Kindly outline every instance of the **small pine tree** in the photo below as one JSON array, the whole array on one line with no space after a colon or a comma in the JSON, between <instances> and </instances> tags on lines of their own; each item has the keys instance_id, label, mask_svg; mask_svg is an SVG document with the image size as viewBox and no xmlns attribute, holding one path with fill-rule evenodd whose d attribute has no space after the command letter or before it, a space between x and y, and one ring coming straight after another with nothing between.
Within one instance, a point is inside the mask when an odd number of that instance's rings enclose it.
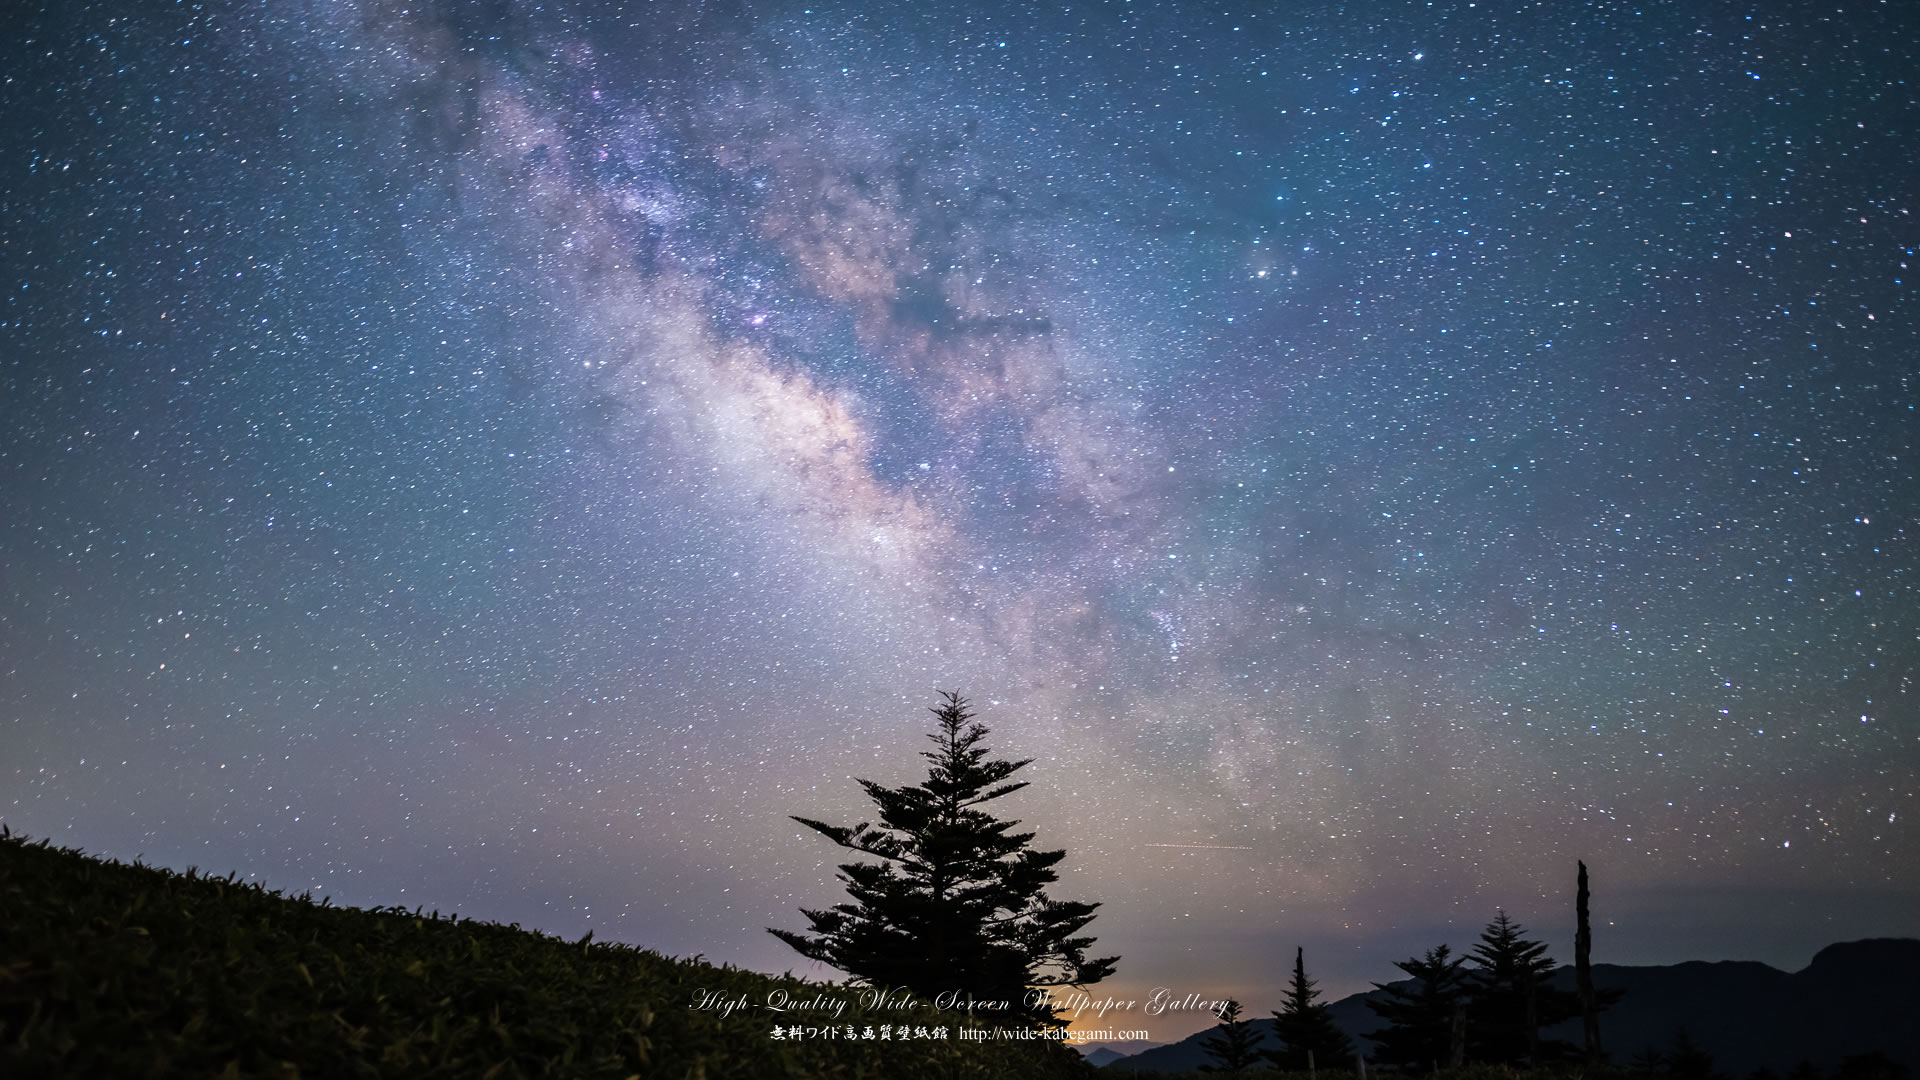
<instances>
[{"instance_id":1,"label":"small pine tree","mask_svg":"<svg viewBox=\"0 0 1920 1080\"><path fill-rule=\"evenodd\" d=\"M1366 1006L1389 1025L1368 1035L1377 1045L1375 1061L1430 1069L1453 1062L1455 1012L1465 1005L1469 985L1462 958L1453 958L1449 946L1441 945L1428 951L1425 957L1396 962L1396 966L1417 982L1413 990L1376 983L1372 985L1388 994L1384 1000L1368 1000Z\"/></svg>"},{"instance_id":2,"label":"small pine tree","mask_svg":"<svg viewBox=\"0 0 1920 1080\"><path fill-rule=\"evenodd\" d=\"M1241 1018L1241 1004L1236 1000L1230 999L1225 1002L1218 1015L1221 1022L1210 1036L1202 1041L1202 1047L1214 1063L1201 1065L1199 1070L1211 1073L1240 1074L1253 1068L1260 1060L1261 1055L1257 1048L1259 1037L1254 1031L1251 1023Z\"/></svg>"},{"instance_id":3,"label":"small pine tree","mask_svg":"<svg viewBox=\"0 0 1920 1080\"><path fill-rule=\"evenodd\" d=\"M929 736L937 749L921 753L931 764L927 779L917 786L890 788L868 780L858 781L877 805L881 825L836 826L801 817L793 818L844 848L880 858L878 863L853 862L838 867L851 901L823 911L802 909L812 924L812 935L770 928L770 932L802 953L877 987L907 990L926 1000L950 992L981 1002L1006 1003L995 1015L1045 1025L1059 1024L1051 1005L1027 995L1030 987L1085 986L1112 974L1117 957L1087 959L1093 938L1075 936L1092 918L1097 904L1053 901L1044 894L1066 852L1032 850L1033 832L1011 832L1017 821L999 820L978 807L1027 786L1006 779L1029 762L990 759L982 742L989 729L977 724L958 693L947 693L935 712L940 728Z\"/></svg>"},{"instance_id":4,"label":"small pine tree","mask_svg":"<svg viewBox=\"0 0 1920 1080\"><path fill-rule=\"evenodd\" d=\"M1629 1061L1627 1067L1629 1075L1640 1078L1664 1077L1666 1070L1667 1061L1665 1053L1654 1047L1650 1046L1644 1048Z\"/></svg>"},{"instance_id":5,"label":"small pine tree","mask_svg":"<svg viewBox=\"0 0 1920 1080\"><path fill-rule=\"evenodd\" d=\"M1577 996L1550 986L1548 980L1558 966L1546 953L1546 944L1525 939L1524 929L1499 910L1467 958L1476 966L1469 1016L1472 1034L1468 1051L1474 1061L1497 1063L1535 1062L1567 1056L1573 1047L1557 1041L1539 1042L1537 1031L1581 1014Z\"/></svg>"},{"instance_id":6,"label":"small pine tree","mask_svg":"<svg viewBox=\"0 0 1920 1080\"><path fill-rule=\"evenodd\" d=\"M1317 1003L1319 993L1304 971L1303 948L1297 947L1296 960L1291 982L1281 1009L1273 1013L1275 1031L1284 1044L1283 1049L1263 1051L1263 1056L1279 1069L1296 1071L1343 1065L1352 1055L1351 1041L1334 1023L1327 1005Z\"/></svg>"},{"instance_id":7,"label":"small pine tree","mask_svg":"<svg viewBox=\"0 0 1920 1080\"><path fill-rule=\"evenodd\" d=\"M1717 1080L1719 1075L1714 1070L1712 1057L1692 1040L1685 1029L1681 1028L1676 1034L1665 1056L1668 1077L1678 1080Z\"/></svg>"}]
</instances>

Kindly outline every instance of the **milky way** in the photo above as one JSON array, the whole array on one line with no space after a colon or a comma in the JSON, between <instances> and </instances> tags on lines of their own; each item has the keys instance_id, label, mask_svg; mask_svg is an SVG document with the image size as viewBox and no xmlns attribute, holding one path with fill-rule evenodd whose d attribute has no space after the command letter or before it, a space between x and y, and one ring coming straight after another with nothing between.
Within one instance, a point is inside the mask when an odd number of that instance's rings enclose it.
<instances>
[{"instance_id":1,"label":"milky way","mask_svg":"<svg viewBox=\"0 0 1920 1080\"><path fill-rule=\"evenodd\" d=\"M911 782L938 689L968 694L1002 753L1034 760L1009 808L1070 854L1056 895L1106 903L1092 928L1123 960L1112 993L1166 986L1273 1007L1295 944L1331 991L1359 989L1417 948L1466 942L1502 907L1570 957L1573 860L1594 867L1599 961L1757 958L1795 969L1828 941L1920 931L1916 400L1913 27L1896 5L1092 4L876 14L826 4L53 4L1 44L0 287L0 815L15 830L123 858L241 873L350 904L403 903L828 978L762 931L836 900L835 851L786 815L862 821L856 777Z\"/></svg>"}]
</instances>

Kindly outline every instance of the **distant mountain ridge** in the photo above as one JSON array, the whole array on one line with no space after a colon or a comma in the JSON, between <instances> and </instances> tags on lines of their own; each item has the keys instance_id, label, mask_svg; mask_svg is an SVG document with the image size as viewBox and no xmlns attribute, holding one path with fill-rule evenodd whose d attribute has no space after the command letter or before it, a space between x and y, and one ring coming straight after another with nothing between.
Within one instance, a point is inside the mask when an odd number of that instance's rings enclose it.
<instances>
[{"instance_id":1,"label":"distant mountain ridge","mask_svg":"<svg viewBox=\"0 0 1920 1080\"><path fill-rule=\"evenodd\" d=\"M1166 1044L1144 1040L1127 1040L1114 1042L1093 1043L1078 1047L1087 1062L1097 1067L1106 1065L1131 1055L1160 1047Z\"/></svg>"},{"instance_id":2,"label":"distant mountain ridge","mask_svg":"<svg viewBox=\"0 0 1920 1080\"><path fill-rule=\"evenodd\" d=\"M1649 1049L1665 1051L1681 1029L1714 1059L1716 1070L1738 1077L1764 1066L1783 1073L1804 1059L1827 1071L1848 1056L1876 1051L1920 1073L1920 939L1880 938L1833 944L1819 951L1804 970L1790 974L1755 961L1690 962L1659 966L1593 965L1595 987L1624 989L1624 999L1600 1016L1601 1042L1612 1062L1625 1063ZM1196 1068L1208 1060L1201 1043L1211 1032L1202 1031L1182 1041L1110 1062L1107 1069L1180 1071ZM1382 1026L1365 1002L1385 995L1377 989L1329 1003L1333 1021L1361 1047L1372 1048L1365 1034ZM1542 1030L1542 1035L1581 1045L1581 1024L1578 1019ZM1255 1021L1263 1046L1279 1048L1270 1017ZM1550 979L1553 986L1571 990L1574 971L1562 966Z\"/></svg>"}]
</instances>

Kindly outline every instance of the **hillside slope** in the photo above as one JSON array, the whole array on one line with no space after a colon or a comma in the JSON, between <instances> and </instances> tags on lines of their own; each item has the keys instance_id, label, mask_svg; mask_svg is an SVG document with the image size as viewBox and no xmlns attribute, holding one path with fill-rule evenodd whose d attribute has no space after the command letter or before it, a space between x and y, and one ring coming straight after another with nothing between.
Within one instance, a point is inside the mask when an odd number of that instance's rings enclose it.
<instances>
[{"instance_id":1,"label":"hillside slope","mask_svg":"<svg viewBox=\"0 0 1920 1080\"><path fill-rule=\"evenodd\" d=\"M857 988L763 975L618 945L569 942L513 927L405 911L336 908L225 879L104 861L0 831L0 1075L11 1077L204 1075L294 1077L878 1077L1085 1077L1093 1070L1058 1042L961 1041L953 1012L861 1008ZM793 1002L844 1002L844 1010L769 1012L769 995L782 992ZM752 1003L731 1013L692 1007L703 991ZM807 1038L774 1038L776 1022L815 1029ZM884 1027L894 1038L867 1037Z\"/></svg>"}]
</instances>

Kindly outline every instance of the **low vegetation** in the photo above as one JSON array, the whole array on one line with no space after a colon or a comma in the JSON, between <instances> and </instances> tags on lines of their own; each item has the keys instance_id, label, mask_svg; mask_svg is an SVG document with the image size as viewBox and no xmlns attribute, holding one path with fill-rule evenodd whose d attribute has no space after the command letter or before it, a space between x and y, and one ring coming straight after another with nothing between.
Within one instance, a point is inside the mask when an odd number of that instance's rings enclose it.
<instances>
[{"instance_id":1,"label":"low vegetation","mask_svg":"<svg viewBox=\"0 0 1920 1080\"><path fill-rule=\"evenodd\" d=\"M1052 1042L961 1042L955 1015L861 1009L853 987L769 976L619 945L566 941L518 928L394 908L364 910L335 907L224 878L104 861L0 831L0 1076L348 1077L755 1077L1041 1078L1092 1075L1073 1051ZM774 1038L772 1013L757 1007L731 1013L692 1007L702 991L759 1003L778 990L802 1001L824 995L848 1002L832 1037ZM949 1028L947 1039L867 1040L865 1031L904 1023ZM812 1014L786 1022L824 1026L829 1018Z\"/></svg>"}]
</instances>

